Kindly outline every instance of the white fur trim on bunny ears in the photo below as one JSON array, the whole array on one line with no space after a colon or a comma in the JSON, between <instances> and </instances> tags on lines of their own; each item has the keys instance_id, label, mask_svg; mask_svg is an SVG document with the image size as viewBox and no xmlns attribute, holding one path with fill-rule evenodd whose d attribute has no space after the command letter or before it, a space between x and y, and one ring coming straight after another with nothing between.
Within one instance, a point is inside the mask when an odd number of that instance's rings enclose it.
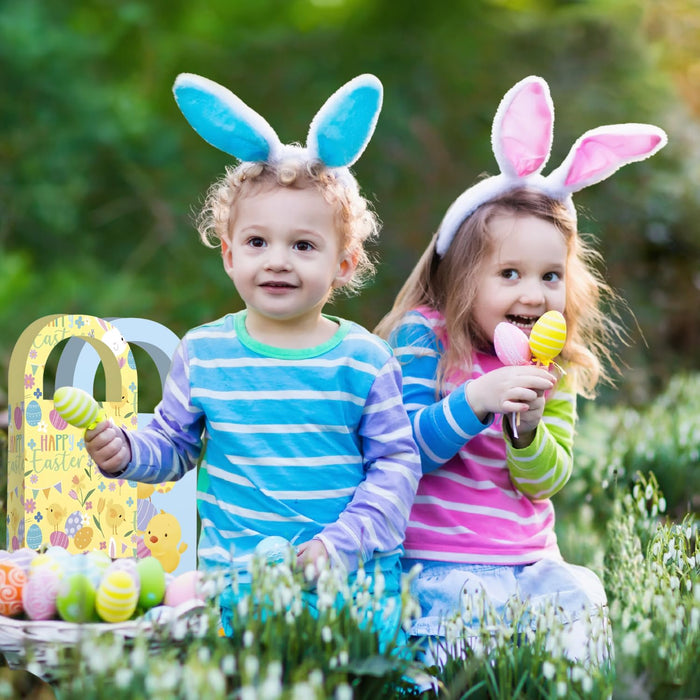
<instances>
[{"instance_id":1,"label":"white fur trim on bunny ears","mask_svg":"<svg viewBox=\"0 0 700 700\"><path fill-rule=\"evenodd\" d=\"M266 120L226 88L199 75L184 73L177 76L173 88L175 99L180 109L194 130L206 141L216 148L244 162L258 161L276 163L288 158L303 160L319 160L343 179L356 186L356 182L348 168L358 160L374 133L383 99L383 86L376 76L368 74L358 76L341 87L328 99L312 119L308 133L306 147L282 144L275 131Z\"/></svg>"},{"instance_id":2,"label":"white fur trim on bunny ears","mask_svg":"<svg viewBox=\"0 0 700 700\"><path fill-rule=\"evenodd\" d=\"M493 151L501 174L484 179L462 193L448 209L438 229L436 251L441 257L445 254L462 222L481 205L518 187L529 187L540 191L565 204L575 217L576 213L571 194L607 178L624 165L650 157L667 144L667 136L663 130L653 125L632 123L602 126L588 131L578 139L561 165L544 178L541 173L550 155L553 135L554 109L547 83L541 77L529 76L512 87L503 98L494 117L491 138Z\"/></svg>"}]
</instances>

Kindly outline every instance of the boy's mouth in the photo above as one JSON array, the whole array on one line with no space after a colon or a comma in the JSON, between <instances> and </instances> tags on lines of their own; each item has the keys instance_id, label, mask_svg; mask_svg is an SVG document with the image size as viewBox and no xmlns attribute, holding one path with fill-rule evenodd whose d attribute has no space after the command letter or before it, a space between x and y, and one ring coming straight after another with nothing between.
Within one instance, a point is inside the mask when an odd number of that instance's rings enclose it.
<instances>
[{"instance_id":1,"label":"boy's mouth","mask_svg":"<svg viewBox=\"0 0 700 700\"><path fill-rule=\"evenodd\" d=\"M292 289L296 287L296 286L290 283L281 281L270 281L266 282L262 282L260 286L265 288L282 289Z\"/></svg>"}]
</instances>

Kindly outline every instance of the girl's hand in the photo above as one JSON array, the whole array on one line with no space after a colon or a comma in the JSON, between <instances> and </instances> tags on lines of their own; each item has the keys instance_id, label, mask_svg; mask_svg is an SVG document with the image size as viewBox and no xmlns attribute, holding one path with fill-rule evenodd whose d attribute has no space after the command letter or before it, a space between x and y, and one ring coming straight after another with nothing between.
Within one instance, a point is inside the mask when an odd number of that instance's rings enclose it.
<instances>
[{"instance_id":1,"label":"girl's hand","mask_svg":"<svg viewBox=\"0 0 700 700\"><path fill-rule=\"evenodd\" d=\"M507 366L499 368L466 383L465 388L466 398L477 417L483 422L490 413L520 413L520 425L525 433L534 431L541 418L544 407L544 393L554 387L556 380L546 369L532 365L523 366Z\"/></svg>"},{"instance_id":2,"label":"girl's hand","mask_svg":"<svg viewBox=\"0 0 700 700\"><path fill-rule=\"evenodd\" d=\"M317 579L320 572L320 567L323 561L328 562L329 558L327 550L322 541L317 539L313 539L300 544L297 548L297 565L301 570L306 571L306 567L310 564L313 565L315 573L313 580Z\"/></svg>"},{"instance_id":3,"label":"girl's hand","mask_svg":"<svg viewBox=\"0 0 700 700\"><path fill-rule=\"evenodd\" d=\"M101 422L92 429L85 432L85 447L89 454L102 471L111 474L122 471L131 460L131 450L130 445L121 431L110 421L106 420Z\"/></svg>"}]
</instances>

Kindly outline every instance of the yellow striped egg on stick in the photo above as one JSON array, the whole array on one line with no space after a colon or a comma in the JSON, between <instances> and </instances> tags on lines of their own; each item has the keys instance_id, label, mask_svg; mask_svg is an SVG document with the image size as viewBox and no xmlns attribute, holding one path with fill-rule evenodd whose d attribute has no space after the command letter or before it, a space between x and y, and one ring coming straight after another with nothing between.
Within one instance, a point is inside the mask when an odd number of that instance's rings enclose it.
<instances>
[{"instance_id":1,"label":"yellow striped egg on stick","mask_svg":"<svg viewBox=\"0 0 700 700\"><path fill-rule=\"evenodd\" d=\"M64 386L57 389L54 395L54 404L56 412L68 423L79 428L91 429L106 417L105 413L91 395L84 391L75 387Z\"/></svg>"},{"instance_id":2,"label":"yellow striped egg on stick","mask_svg":"<svg viewBox=\"0 0 700 700\"><path fill-rule=\"evenodd\" d=\"M560 354L566 342L567 334L566 320L559 311L551 310L544 313L533 326L529 338L530 349L535 360L546 368L552 363L563 373L563 369L553 361Z\"/></svg>"}]
</instances>

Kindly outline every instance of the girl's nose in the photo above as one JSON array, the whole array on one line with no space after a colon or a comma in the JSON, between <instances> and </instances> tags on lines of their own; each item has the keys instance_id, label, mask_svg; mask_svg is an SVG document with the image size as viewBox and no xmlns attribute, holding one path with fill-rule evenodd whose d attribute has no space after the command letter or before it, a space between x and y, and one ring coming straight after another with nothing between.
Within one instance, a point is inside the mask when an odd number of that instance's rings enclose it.
<instances>
[{"instance_id":1,"label":"girl's nose","mask_svg":"<svg viewBox=\"0 0 700 700\"><path fill-rule=\"evenodd\" d=\"M521 290L520 299L522 303L530 305L539 305L545 303L545 291L542 285L537 281L533 281L525 284Z\"/></svg>"}]
</instances>

